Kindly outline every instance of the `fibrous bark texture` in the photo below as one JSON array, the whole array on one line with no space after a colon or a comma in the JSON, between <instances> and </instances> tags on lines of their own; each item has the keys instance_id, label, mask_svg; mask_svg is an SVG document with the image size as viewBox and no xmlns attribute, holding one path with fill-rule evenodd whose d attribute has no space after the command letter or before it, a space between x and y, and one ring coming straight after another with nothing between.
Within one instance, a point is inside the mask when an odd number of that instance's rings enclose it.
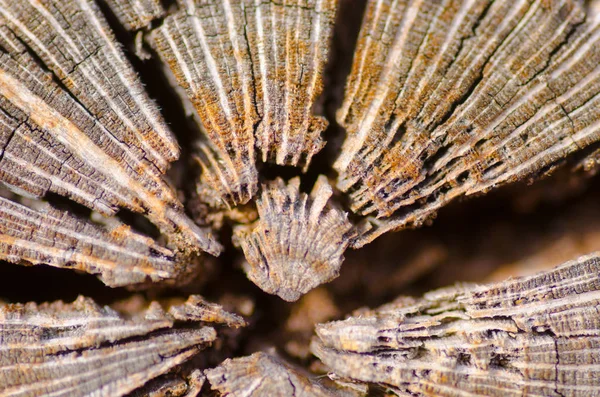
<instances>
[{"instance_id":1,"label":"fibrous bark texture","mask_svg":"<svg viewBox=\"0 0 600 397\"><path fill-rule=\"evenodd\" d=\"M255 161L255 145L262 161L271 161L281 165L308 165L313 155L323 147L321 133L327 125L324 118L312 115L312 109L322 89L322 72L327 58L328 46L337 4L336 0L289 1L284 3L243 0L228 0L221 2L203 2L192 0L179 0L180 10L166 18L162 26L152 32L149 40L170 68L196 109L209 140L199 146L198 160L202 166L201 197L214 206L243 204L249 201L257 190L258 177Z\"/></svg>"},{"instance_id":2,"label":"fibrous bark texture","mask_svg":"<svg viewBox=\"0 0 600 397\"><path fill-rule=\"evenodd\" d=\"M409 396L600 396L600 258L595 253L553 269L559 263L599 249L597 175L600 161L600 0L0 0L0 396L292 396L396 393ZM430 224L439 211L441 217L431 228L387 235L358 253L347 248L362 248L385 232ZM460 282L482 282L521 276L496 284L438 288ZM398 294L419 296L423 298L403 298L373 311L357 307L377 307ZM493 194L464 206L458 200L494 190ZM533 188L525 184L553 174ZM355 310L350 319L329 323Z\"/></svg>"},{"instance_id":3,"label":"fibrous bark texture","mask_svg":"<svg viewBox=\"0 0 600 397\"><path fill-rule=\"evenodd\" d=\"M519 0L515 2L484 0L457 1L369 1L338 120L349 133L334 167L339 173L338 187L349 194L352 210L370 219L372 228L357 241L357 246L363 245L387 230L421 224L453 198L486 192L495 186L525 178L542 175L571 154L599 140L600 121L600 29L596 19L586 23L583 3L578 1Z\"/></svg>"},{"instance_id":4,"label":"fibrous bark texture","mask_svg":"<svg viewBox=\"0 0 600 397\"><path fill-rule=\"evenodd\" d=\"M0 394L4 396L38 396L42 395L65 396L120 396L130 392L187 360L209 345L216 339L214 328L204 326L186 329L173 328L173 319L155 304L142 316L130 319L123 318L110 308L97 306L91 299L81 297L71 304L57 302L50 304L11 304L0 307Z\"/></svg>"},{"instance_id":5,"label":"fibrous bark texture","mask_svg":"<svg viewBox=\"0 0 600 397\"><path fill-rule=\"evenodd\" d=\"M182 206L173 190L163 179L162 175L179 154L178 146L124 55L95 3L89 0L53 1L24 0L20 1L1 0L0 5L0 133L0 181L18 191L42 198L48 192L58 193L106 215L113 215L122 207L146 214L176 245L185 250L201 249L216 255L220 250L220 245L184 215Z\"/></svg>"},{"instance_id":6,"label":"fibrous bark texture","mask_svg":"<svg viewBox=\"0 0 600 397\"><path fill-rule=\"evenodd\" d=\"M596 311L600 302L600 256L593 254L564 264L553 270L527 277L484 286L457 286L432 292L419 299L403 298L373 311L364 310L346 320L318 325L316 330L318 338L313 341L312 351L338 375L364 382L375 382L392 388L400 395L427 396L594 396L600 393L599 367L600 357L600 317Z\"/></svg>"},{"instance_id":7,"label":"fibrous bark texture","mask_svg":"<svg viewBox=\"0 0 600 397\"><path fill-rule=\"evenodd\" d=\"M218 367L206 371L206 376L213 389L218 390L221 395L235 397L279 396L284 397L341 396L350 395L338 390L326 388L313 379L308 377L284 362L279 358L271 354L260 352L247 357L242 357L226 360Z\"/></svg>"},{"instance_id":8,"label":"fibrous bark texture","mask_svg":"<svg viewBox=\"0 0 600 397\"><path fill-rule=\"evenodd\" d=\"M234 233L234 242L242 247L247 261L244 268L250 280L266 292L277 295L287 301L294 301L310 290L337 277L343 260L343 253L350 243L351 238L355 236L354 228L341 210L327 206L333 190L325 177L320 176L310 195L300 192L300 178L294 178L287 185L280 179L263 186L261 197L257 200L259 219L255 224L237 227Z\"/></svg>"},{"instance_id":9,"label":"fibrous bark texture","mask_svg":"<svg viewBox=\"0 0 600 397\"><path fill-rule=\"evenodd\" d=\"M143 387L129 394L128 397L197 397L199 394L206 380L206 378L202 371L198 370L194 370L190 375L185 378L174 375L166 375L149 382Z\"/></svg>"},{"instance_id":10,"label":"fibrous bark texture","mask_svg":"<svg viewBox=\"0 0 600 397\"><path fill-rule=\"evenodd\" d=\"M132 31L136 31L146 27L154 20L164 16L165 12L159 0L105 0L109 6L113 11L125 28Z\"/></svg>"},{"instance_id":11,"label":"fibrous bark texture","mask_svg":"<svg viewBox=\"0 0 600 397\"><path fill-rule=\"evenodd\" d=\"M129 226L121 224L113 226L112 230L105 230L97 225L82 220L66 212L47 206L39 210L34 210L5 198L0 198L0 258L12 262L26 264L47 264L58 267L75 269L98 275L103 282L112 287L143 283L149 281L156 282L175 278L186 264L178 264L173 252L159 246L151 239L132 232Z\"/></svg>"},{"instance_id":12,"label":"fibrous bark texture","mask_svg":"<svg viewBox=\"0 0 600 397\"><path fill-rule=\"evenodd\" d=\"M172 306L169 312L176 320L220 324L224 324L230 327L238 328L246 325L245 320L239 315L225 311L222 306L217 304L208 302L198 295L191 295L183 305Z\"/></svg>"}]
</instances>

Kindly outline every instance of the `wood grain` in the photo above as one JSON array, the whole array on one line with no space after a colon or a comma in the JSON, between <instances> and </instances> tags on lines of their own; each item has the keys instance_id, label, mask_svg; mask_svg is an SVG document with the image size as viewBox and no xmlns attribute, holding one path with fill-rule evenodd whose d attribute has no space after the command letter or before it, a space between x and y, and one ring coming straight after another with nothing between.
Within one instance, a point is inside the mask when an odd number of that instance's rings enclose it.
<instances>
[{"instance_id":1,"label":"wood grain","mask_svg":"<svg viewBox=\"0 0 600 397\"><path fill-rule=\"evenodd\" d=\"M394 389L398 395L427 396L592 396L600 394L600 380L597 376L600 356L600 317L596 311L600 302L600 259L596 253L564 264L550 271L531 276L483 286L461 285L431 292L420 298L403 297L376 310L362 310L346 320L317 325L317 336L312 345L313 352L338 375L364 382L375 382Z\"/></svg>"},{"instance_id":2,"label":"wood grain","mask_svg":"<svg viewBox=\"0 0 600 397\"><path fill-rule=\"evenodd\" d=\"M600 140L600 68L600 33L597 20L585 21L584 9L579 1L524 0L513 2L482 0L458 1L386 1L368 2L343 105L336 116L348 134L334 168L339 172L338 187L349 194L352 210L368 219L372 229L357 240L357 246L362 246L388 230L417 226L434 216L437 210L455 198L480 194L509 182L544 175L571 154Z\"/></svg>"}]
</instances>

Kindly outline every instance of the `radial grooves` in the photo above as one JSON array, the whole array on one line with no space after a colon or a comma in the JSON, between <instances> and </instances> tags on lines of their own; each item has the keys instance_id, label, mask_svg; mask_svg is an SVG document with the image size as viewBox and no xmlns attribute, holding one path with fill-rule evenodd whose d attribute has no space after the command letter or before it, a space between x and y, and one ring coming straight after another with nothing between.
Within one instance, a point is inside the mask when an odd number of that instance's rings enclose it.
<instances>
[{"instance_id":1,"label":"radial grooves","mask_svg":"<svg viewBox=\"0 0 600 397\"><path fill-rule=\"evenodd\" d=\"M184 89L197 111L210 141L199 154L203 161L210 185L224 197L223 201L234 204L246 203L256 191L257 174L254 162L254 125L259 121L253 102L253 89L252 74L247 47L244 43L243 5L240 1L206 2L189 0L181 2L179 11L167 17L161 27L153 31L150 37L152 44L170 67L178 82Z\"/></svg>"},{"instance_id":2,"label":"radial grooves","mask_svg":"<svg viewBox=\"0 0 600 397\"><path fill-rule=\"evenodd\" d=\"M240 328L246 325L245 320L239 315L225 311L221 305L208 302L198 295L191 295L183 305L173 306L170 308L169 313L174 318L181 321L189 321L219 324L225 324L230 327Z\"/></svg>"},{"instance_id":3,"label":"radial grooves","mask_svg":"<svg viewBox=\"0 0 600 397\"><path fill-rule=\"evenodd\" d=\"M248 356L225 360L222 364L215 368L206 371L206 376L213 389L218 391L222 395L237 397L283 396L304 397L330 397L350 395L335 390L327 389L316 380L309 377L272 354L261 352Z\"/></svg>"},{"instance_id":4,"label":"radial grooves","mask_svg":"<svg viewBox=\"0 0 600 397\"><path fill-rule=\"evenodd\" d=\"M327 127L327 121L322 117L312 115L313 107L322 90L322 73L328 54L329 43L337 5L335 0L288 1L283 3L274 1L267 2L247 0L246 16L248 25L248 38L256 81L256 99L261 119L256 132L257 144L262 154L262 161L271 161L281 165L301 165L308 166L313 155L323 147L324 143L321 138L321 132Z\"/></svg>"},{"instance_id":5,"label":"radial grooves","mask_svg":"<svg viewBox=\"0 0 600 397\"><path fill-rule=\"evenodd\" d=\"M159 0L104 0L113 11L119 20L127 30L136 31L149 26L152 21L164 16L165 12Z\"/></svg>"},{"instance_id":6,"label":"radial grooves","mask_svg":"<svg viewBox=\"0 0 600 397\"><path fill-rule=\"evenodd\" d=\"M355 231L346 214L328 204L333 191L324 176L320 176L310 196L299 191L300 179L295 177L286 184L280 179L263 186L261 197L257 201L259 219L255 224L237 227L234 231L234 242L242 247L247 261L244 267L249 278L262 289L268 293L275 294L288 301L294 301L310 290L337 277L343 260L343 253L355 235Z\"/></svg>"},{"instance_id":7,"label":"radial grooves","mask_svg":"<svg viewBox=\"0 0 600 397\"><path fill-rule=\"evenodd\" d=\"M596 313L600 298L598 279L600 260L597 253L564 264L555 269L537 275L484 286L462 286L430 292L420 299L404 298L372 311L364 310L347 320L317 325L317 336L312 345L313 352L336 373L363 382L373 382L398 389L400 393L417 396L566 396L595 395L600 392L600 380L595 376L585 376L600 372L600 320Z\"/></svg>"},{"instance_id":8,"label":"radial grooves","mask_svg":"<svg viewBox=\"0 0 600 397\"><path fill-rule=\"evenodd\" d=\"M370 222L376 227L357 241L360 246L387 230L417 224L454 198L484 192L499 185L531 176L599 139L600 115L597 96L600 91L598 26L593 22L584 22L585 14L579 2L568 0L521 0L514 2L478 0L441 2L374 0L369 2L343 104L338 113L338 121L348 129L348 136L335 166L339 173L338 187L350 194L352 210L362 215L381 218Z\"/></svg>"},{"instance_id":9,"label":"radial grooves","mask_svg":"<svg viewBox=\"0 0 600 397\"><path fill-rule=\"evenodd\" d=\"M57 303L37 305L32 303L7 305L0 308L0 340L2 344L0 359L0 393L4 396L37 396L42 395L65 396L122 396L168 371L211 343L216 337L214 329L206 327L179 330L171 328L173 321L157 312L147 313L153 320L141 318L126 320L110 309L97 306L91 299L81 297L71 304Z\"/></svg>"},{"instance_id":10,"label":"radial grooves","mask_svg":"<svg viewBox=\"0 0 600 397\"><path fill-rule=\"evenodd\" d=\"M48 0L42 2L35 0L14 1L2 0L0 4L0 13L3 18L3 24L32 49L54 75L85 108L97 120L124 145L143 150L146 159L164 172L169 161L178 158L179 151L175 140L160 117L156 107L145 94L141 83L126 60L106 22L95 5L87 0L52 1ZM71 25L70 21L77 21L78 25Z\"/></svg>"},{"instance_id":11,"label":"radial grooves","mask_svg":"<svg viewBox=\"0 0 600 397\"><path fill-rule=\"evenodd\" d=\"M220 200L209 198L209 202L216 205L219 201L231 206L248 202L257 190L257 179L255 146L261 153L260 159L283 165L308 165L312 156L320 150L324 144L320 135L328 123L321 117L311 115L314 105L322 89L322 74L327 55L330 37L337 4L336 0L289 1L285 3L247 0L208 1L181 0L179 11L167 17L162 25L150 34L150 42L169 66L176 79L196 108L208 140L199 146L198 157L203 169L202 184L208 186Z\"/></svg>"},{"instance_id":12,"label":"radial grooves","mask_svg":"<svg viewBox=\"0 0 600 397\"><path fill-rule=\"evenodd\" d=\"M217 254L219 247L183 215L182 206L175 193L163 180L162 175L179 153L177 144L159 114L155 105L145 94L141 83L128 63L95 4L87 0L51 1L24 0L16 1L0 0L0 105L2 109L0 129L4 146L0 167L0 180L15 189L39 197L50 191L70 198L106 215L114 215L121 206L145 214L168 236L178 232L184 237L176 241L182 248L188 250L200 248Z\"/></svg>"},{"instance_id":13,"label":"radial grooves","mask_svg":"<svg viewBox=\"0 0 600 397\"><path fill-rule=\"evenodd\" d=\"M178 268L170 251L159 247L150 239L134 233L126 225L116 225L108 231L63 212L49 207L39 210L33 210L4 198L0 199L0 258L14 263L45 264L65 268L75 269L98 275L104 283L112 287L141 283L148 281L159 281L176 276Z\"/></svg>"}]
</instances>

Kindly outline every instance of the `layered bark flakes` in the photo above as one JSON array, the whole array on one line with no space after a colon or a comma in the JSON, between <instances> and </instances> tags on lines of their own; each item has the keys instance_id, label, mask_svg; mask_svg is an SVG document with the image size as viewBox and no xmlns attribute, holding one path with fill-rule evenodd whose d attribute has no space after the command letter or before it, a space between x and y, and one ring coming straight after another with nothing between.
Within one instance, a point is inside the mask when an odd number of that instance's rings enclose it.
<instances>
[{"instance_id":1,"label":"layered bark flakes","mask_svg":"<svg viewBox=\"0 0 600 397\"><path fill-rule=\"evenodd\" d=\"M318 325L316 330L318 338L313 341L312 351L338 375L364 382L374 382L393 388L398 395L427 396L594 396L600 393L599 365L600 361L600 317L597 312L600 302L600 256L593 254L564 264L553 270L532 276L484 286L458 286L431 292L419 299L405 297L373 311L363 310L347 320Z\"/></svg>"},{"instance_id":2,"label":"layered bark flakes","mask_svg":"<svg viewBox=\"0 0 600 397\"><path fill-rule=\"evenodd\" d=\"M39 0L18 1L2 0L0 4L0 138L0 181L21 193L41 197L50 192L60 194L106 215L114 215L121 207L146 214L179 248L190 251L200 249L216 255L221 249L220 245L184 215L182 206L175 193L162 177L170 162L178 157L180 149L122 52L96 5L88 0L65 1Z\"/></svg>"},{"instance_id":3,"label":"layered bark flakes","mask_svg":"<svg viewBox=\"0 0 600 397\"><path fill-rule=\"evenodd\" d=\"M105 284L113 287L143 283L148 281L157 282L176 278L183 270L184 265L175 258L175 253L168 249L160 247L154 240L131 231L130 227L120 223L116 224L108 230L46 205L38 211L4 198L0 198L0 258L11 262L25 264L43 264L79 270L98 275Z\"/></svg>"},{"instance_id":4,"label":"layered bark flakes","mask_svg":"<svg viewBox=\"0 0 600 397\"><path fill-rule=\"evenodd\" d=\"M70 305L60 302L38 305L31 303L0 306L0 391L3 396L35 396L44 395L67 396L82 396L91 395L112 397L125 394L168 372L210 345L216 338L215 330L208 326L189 328L174 327L174 317L164 312L157 303L151 304L147 312L130 319L125 319L109 308L96 305L91 299L80 297ZM182 314L186 306L179 308L180 319L187 319Z\"/></svg>"},{"instance_id":5,"label":"layered bark flakes","mask_svg":"<svg viewBox=\"0 0 600 397\"><path fill-rule=\"evenodd\" d=\"M312 115L312 109L322 89L322 73L327 57L330 36L337 4L336 0L289 1L284 3L244 0L226 0L222 2L202 2L191 0L179 0L180 10L167 17L162 25L150 34L151 43L171 70L197 111L208 139L199 146L198 158L203 170L200 187L201 198L214 206L245 204L257 191L258 177L255 161L255 145L262 161L271 161L281 165L308 165L312 157L324 144L320 135L327 125L324 118Z\"/></svg>"},{"instance_id":6,"label":"layered bark flakes","mask_svg":"<svg viewBox=\"0 0 600 397\"><path fill-rule=\"evenodd\" d=\"M572 153L598 141L600 137L600 28L597 20L586 22L582 2L569 0L559 1L532 0L508 1L475 0L463 1L383 1L368 2L343 105L336 115L349 134L334 166L339 173L338 187L349 194L352 210L368 218L372 228L355 245L362 246L387 230L419 225L452 199L484 192L508 182L544 174Z\"/></svg>"},{"instance_id":7,"label":"layered bark flakes","mask_svg":"<svg viewBox=\"0 0 600 397\"><path fill-rule=\"evenodd\" d=\"M286 301L294 301L310 290L337 277L343 260L343 254L356 234L345 213L327 203L332 196L332 189L324 176L320 176L314 186L310 196L300 192L300 178L294 178L286 185L280 178L263 187L261 196L257 201L259 220L249 226L237 226L234 231L234 244L241 246L247 261L244 265L248 278L266 292L276 294Z\"/></svg>"},{"instance_id":8,"label":"layered bark flakes","mask_svg":"<svg viewBox=\"0 0 600 397\"><path fill-rule=\"evenodd\" d=\"M348 132L336 162L337 188L348 196L337 195L321 175L310 194L300 193L300 179L267 181L264 162L306 169L325 144L321 135L327 124L317 108L338 0L176 0L104 0L100 3L136 38L139 49L145 37L174 79L174 88L193 109L204 133L192 150L203 171L197 186L200 207L211 216L254 211L254 198L259 218L254 224L233 225L235 242L245 252L247 276L264 290L290 301L338 275L346 246L360 247L388 230L420 225L453 199L478 194L510 182L544 175L575 154L597 153L580 164L595 168L600 138L600 18L587 18L582 0L369 0L343 102L336 118ZM179 146L128 61L94 0L0 0L0 183L13 192L0 200L0 259L28 265L42 263L95 273L109 286L174 281L199 250L218 255L222 249L209 230L198 227L186 214L175 190L163 176L179 155ZM374 383L402 395L487 395L588 396L600 394L600 283L600 260L595 253L539 275L483 286L461 285L426 294L422 299L402 298L376 310L361 310L348 320L319 325L311 350L333 371L331 378L341 382ZM165 313L156 302L144 313L127 317L83 297L70 304L0 304L0 394L12 396L57 395L198 395L206 380L217 393L235 395L339 395L343 392L326 387L269 352L229 360L203 373L207 356L191 358L218 338L212 324L236 328L246 325L246 320L194 295ZM39 202L58 194L108 218L125 209L144 215L161 230L159 242L139 234L114 219L97 223ZM344 199L360 227L356 229L338 206Z\"/></svg>"},{"instance_id":9,"label":"layered bark flakes","mask_svg":"<svg viewBox=\"0 0 600 397\"><path fill-rule=\"evenodd\" d=\"M272 354L260 352L247 357L242 357L225 360L219 367L206 371L206 375L213 388L223 395L234 397L257 397L261 396L286 397L290 396L299 397L322 397L351 396L351 394L338 390L326 388L310 377L286 363L281 359Z\"/></svg>"},{"instance_id":10,"label":"layered bark flakes","mask_svg":"<svg viewBox=\"0 0 600 397\"><path fill-rule=\"evenodd\" d=\"M127 30L136 31L146 27L154 20L165 16L165 12L159 0L106 0L107 4L115 14L119 20Z\"/></svg>"}]
</instances>

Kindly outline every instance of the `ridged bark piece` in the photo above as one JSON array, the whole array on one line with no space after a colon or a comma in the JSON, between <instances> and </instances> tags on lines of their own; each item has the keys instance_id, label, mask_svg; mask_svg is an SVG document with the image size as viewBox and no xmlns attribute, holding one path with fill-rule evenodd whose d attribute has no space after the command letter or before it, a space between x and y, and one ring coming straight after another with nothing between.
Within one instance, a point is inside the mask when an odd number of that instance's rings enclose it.
<instances>
[{"instance_id":1,"label":"ridged bark piece","mask_svg":"<svg viewBox=\"0 0 600 397\"><path fill-rule=\"evenodd\" d=\"M145 214L180 247L187 249L202 249L216 255L221 247L186 217L173 189L163 179L163 174L179 153L177 144L159 114L156 106L145 94L141 83L126 60L106 22L95 5L88 0L26 0L20 1L0 0L0 148L0 180L17 191L40 197L49 192L58 193L106 215L114 215L121 206Z\"/></svg>"},{"instance_id":2,"label":"ridged bark piece","mask_svg":"<svg viewBox=\"0 0 600 397\"><path fill-rule=\"evenodd\" d=\"M159 0L105 0L108 5L113 11L119 20L127 30L136 31L146 27L154 20L164 16L165 12Z\"/></svg>"},{"instance_id":3,"label":"ridged bark piece","mask_svg":"<svg viewBox=\"0 0 600 397\"><path fill-rule=\"evenodd\" d=\"M324 146L320 134L327 124L323 117L312 116L312 108L322 89L321 75L325 65L337 0L288 1L284 3L246 0L207 1L181 0L179 11L167 17L162 25L150 34L150 42L170 67L180 86L184 89L197 111L208 139L198 150L198 159L203 169L202 182L214 191L218 199L210 198L211 205L219 201L231 206L248 202L256 192L258 180L255 162L255 145L260 152L260 159L283 165L308 165L313 155Z\"/></svg>"},{"instance_id":4,"label":"ridged bark piece","mask_svg":"<svg viewBox=\"0 0 600 397\"><path fill-rule=\"evenodd\" d=\"M150 42L171 69L178 83L184 90L197 111L209 141L203 144L198 157L203 165L204 181L227 203L235 204L248 202L257 189L257 173L254 161L254 129L259 117L254 103L253 74L245 38L245 24L243 18L243 9L240 1L213 1L203 2L191 0L181 0L179 11L167 17L161 26L151 33Z\"/></svg>"},{"instance_id":5,"label":"ridged bark piece","mask_svg":"<svg viewBox=\"0 0 600 397\"><path fill-rule=\"evenodd\" d=\"M268 161L281 165L308 166L312 158L324 145L321 134L328 124L325 118L312 115L313 107L323 88L322 74L328 55L329 44L337 7L337 0L323 0L261 1L246 0L244 3L250 54L255 80L255 99L260 119L255 135L263 162Z\"/></svg>"},{"instance_id":6,"label":"ridged bark piece","mask_svg":"<svg viewBox=\"0 0 600 397\"><path fill-rule=\"evenodd\" d=\"M310 290L337 277L343 260L343 253L356 233L345 212L327 205L333 191L325 176L320 175L310 195L300 192L300 178L293 178L287 185L280 179L263 186L261 196L257 201L259 220L248 226L237 226L234 231L234 244L241 246L247 261L243 266L249 279L266 292L277 295L287 301L294 301Z\"/></svg>"},{"instance_id":7,"label":"ridged bark piece","mask_svg":"<svg viewBox=\"0 0 600 397\"><path fill-rule=\"evenodd\" d=\"M176 319L182 321L189 321L210 323L219 324L224 324L230 327L238 328L246 326L246 321L240 316L236 314L228 312L219 304L208 302L199 295L191 295L183 305L170 307L169 313Z\"/></svg>"},{"instance_id":8,"label":"ridged bark piece","mask_svg":"<svg viewBox=\"0 0 600 397\"><path fill-rule=\"evenodd\" d=\"M343 392L326 388L290 366L274 355L261 352L249 356L226 360L218 367L205 371L207 378L213 389L217 390L222 396L239 397L279 396L284 397L345 396Z\"/></svg>"},{"instance_id":9,"label":"ridged bark piece","mask_svg":"<svg viewBox=\"0 0 600 397\"><path fill-rule=\"evenodd\" d=\"M151 239L132 232L128 226L120 224L108 230L49 206L39 210L34 210L4 198L0 197L0 259L19 264L47 264L52 266L79 270L98 275L103 282L112 287L123 286L151 281L155 282L176 277L181 267L175 260L173 252L159 246Z\"/></svg>"},{"instance_id":10,"label":"ridged bark piece","mask_svg":"<svg viewBox=\"0 0 600 397\"><path fill-rule=\"evenodd\" d=\"M212 327L192 329L174 329L172 320L155 306L151 306L145 318L124 319L107 307L99 307L90 299L81 297L71 304L59 302L37 305L33 303L21 304L11 304L0 307L0 394L4 396L85 396L90 395L111 397L124 395L143 385L152 379L164 374L191 357L210 344L217 337Z\"/></svg>"},{"instance_id":11,"label":"ridged bark piece","mask_svg":"<svg viewBox=\"0 0 600 397\"><path fill-rule=\"evenodd\" d=\"M597 253L564 264L552 270L532 276L484 286L457 286L428 293L422 299L404 298L373 311L362 311L347 320L317 325L317 336L312 345L313 352L337 374L364 382L373 382L393 387L399 395L424 396L591 396L600 394L600 317L597 310L600 304L600 258Z\"/></svg>"},{"instance_id":12,"label":"ridged bark piece","mask_svg":"<svg viewBox=\"0 0 600 397\"><path fill-rule=\"evenodd\" d=\"M358 240L359 247L387 230L420 224L453 198L485 192L502 184L546 173L570 154L600 140L600 30L596 22L586 23L582 2L571 0L521 0L513 2L484 0L408 1L369 1L343 103L337 117L348 133L341 153L334 166L339 173L338 188L349 193L352 211L371 218L374 228Z\"/></svg>"}]
</instances>

